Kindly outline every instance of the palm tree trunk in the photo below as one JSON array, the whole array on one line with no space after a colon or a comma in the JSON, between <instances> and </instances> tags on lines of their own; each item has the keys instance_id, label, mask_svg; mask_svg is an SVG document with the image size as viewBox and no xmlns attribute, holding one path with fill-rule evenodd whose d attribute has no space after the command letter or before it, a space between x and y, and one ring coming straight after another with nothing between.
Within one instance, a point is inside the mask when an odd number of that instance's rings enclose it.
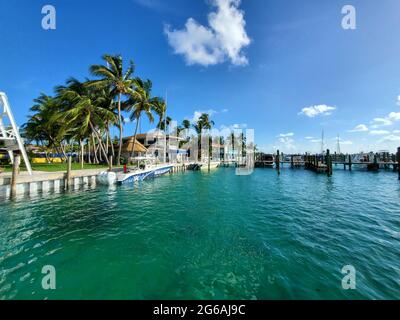
<instances>
[{"instance_id":1,"label":"palm tree trunk","mask_svg":"<svg viewBox=\"0 0 400 320\"><path fill-rule=\"evenodd\" d=\"M121 112L121 93L119 93L118 98L118 109L119 127L119 147L117 160L117 164L119 167L120 163L122 149L123 135L123 128Z\"/></svg>"},{"instance_id":2,"label":"palm tree trunk","mask_svg":"<svg viewBox=\"0 0 400 320\"><path fill-rule=\"evenodd\" d=\"M138 129L138 127L140 119L140 114L137 120L135 131L134 135L133 148L131 155L131 158L134 158L135 147L136 143L136 137Z\"/></svg>"},{"instance_id":3,"label":"palm tree trunk","mask_svg":"<svg viewBox=\"0 0 400 320\"><path fill-rule=\"evenodd\" d=\"M115 153L114 148L113 141L111 137L109 126L107 127L107 131L106 133L110 142L111 150L113 158L115 157Z\"/></svg>"},{"instance_id":4,"label":"palm tree trunk","mask_svg":"<svg viewBox=\"0 0 400 320\"><path fill-rule=\"evenodd\" d=\"M106 149L108 155L109 152L109 138L108 131L109 123L107 120L106 129L105 127L106 141Z\"/></svg>"},{"instance_id":5,"label":"palm tree trunk","mask_svg":"<svg viewBox=\"0 0 400 320\"><path fill-rule=\"evenodd\" d=\"M84 145L82 139L80 139L80 143L81 151L80 149L81 157L80 161L81 163L81 169L85 168L84 167Z\"/></svg>"},{"instance_id":6,"label":"palm tree trunk","mask_svg":"<svg viewBox=\"0 0 400 320\"><path fill-rule=\"evenodd\" d=\"M93 151L94 149L94 161L97 165L99 163L97 155L97 147L95 141L94 133L92 133Z\"/></svg>"},{"instance_id":7,"label":"palm tree trunk","mask_svg":"<svg viewBox=\"0 0 400 320\"><path fill-rule=\"evenodd\" d=\"M103 160L102 150L100 146L100 144L103 140L101 138L101 132L97 132L97 131L96 129L96 134L97 134L96 138L98 142L98 152L99 150L98 157L100 162L104 161Z\"/></svg>"},{"instance_id":8,"label":"palm tree trunk","mask_svg":"<svg viewBox=\"0 0 400 320\"><path fill-rule=\"evenodd\" d=\"M88 163L90 164L92 163L91 158L90 142L90 136L87 141L88 151Z\"/></svg>"},{"instance_id":9,"label":"palm tree trunk","mask_svg":"<svg viewBox=\"0 0 400 320\"><path fill-rule=\"evenodd\" d=\"M67 158L67 157L64 145L61 143L60 146L62 153L64 157L64 162Z\"/></svg>"},{"instance_id":10,"label":"palm tree trunk","mask_svg":"<svg viewBox=\"0 0 400 320\"><path fill-rule=\"evenodd\" d=\"M108 165L109 165L109 161L106 153L102 142L98 134L98 133L91 122L89 122L91 129L94 133L99 142L100 148L103 154Z\"/></svg>"}]
</instances>

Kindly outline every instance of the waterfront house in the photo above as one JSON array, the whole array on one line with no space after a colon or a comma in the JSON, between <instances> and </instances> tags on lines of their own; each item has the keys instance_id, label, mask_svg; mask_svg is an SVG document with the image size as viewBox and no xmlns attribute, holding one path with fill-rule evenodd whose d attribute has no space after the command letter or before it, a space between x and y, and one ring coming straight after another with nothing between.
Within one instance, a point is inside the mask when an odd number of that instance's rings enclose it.
<instances>
[{"instance_id":1,"label":"waterfront house","mask_svg":"<svg viewBox=\"0 0 400 320\"><path fill-rule=\"evenodd\" d=\"M158 162L182 163L188 161L188 150L180 148L181 142L186 140L173 135L165 135L162 131L156 130L146 134L136 134L135 155L135 157L142 157L146 156L154 159ZM132 136L124 138L124 143L122 150L124 157L128 155L131 156L129 152L128 148L124 148L124 146L128 147L129 143L133 148L133 141L134 137ZM136 148L136 143L141 147Z\"/></svg>"}]
</instances>

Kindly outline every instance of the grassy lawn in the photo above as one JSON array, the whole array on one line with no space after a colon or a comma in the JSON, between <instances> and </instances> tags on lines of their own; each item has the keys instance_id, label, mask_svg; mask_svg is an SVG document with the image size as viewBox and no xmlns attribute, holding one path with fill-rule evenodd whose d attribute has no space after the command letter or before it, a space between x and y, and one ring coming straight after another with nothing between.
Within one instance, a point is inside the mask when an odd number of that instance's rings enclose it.
<instances>
[{"instance_id":1,"label":"grassy lawn","mask_svg":"<svg viewBox=\"0 0 400 320\"><path fill-rule=\"evenodd\" d=\"M58 164L32 164L32 170L34 171L53 172L62 171L66 171L67 169L67 164L65 163ZM83 169L100 169L104 168L105 169L109 167L107 165L85 164ZM10 172L12 171L12 167L11 165L8 165L4 166L0 166L1 169L6 172ZM72 163L72 169L75 170L81 170L81 164L77 163ZM21 165L21 171L26 171L25 165Z\"/></svg>"}]
</instances>

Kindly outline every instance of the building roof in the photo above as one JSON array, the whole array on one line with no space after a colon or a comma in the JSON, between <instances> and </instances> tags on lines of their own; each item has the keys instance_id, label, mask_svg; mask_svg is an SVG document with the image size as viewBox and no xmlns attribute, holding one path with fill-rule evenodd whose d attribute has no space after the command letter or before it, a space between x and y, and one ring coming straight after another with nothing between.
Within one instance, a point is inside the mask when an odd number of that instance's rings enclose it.
<instances>
[{"instance_id":1,"label":"building roof","mask_svg":"<svg viewBox=\"0 0 400 320\"><path fill-rule=\"evenodd\" d=\"M141 153L147 152L147 148L141 144L137 139L135 143L134 142L135 140L133 136L132 136L124 139L124 142L122 148L122 152L133 152L133 145L135 145L135 149L134 152L143 152Z\"/></svg>"}]
</instances>

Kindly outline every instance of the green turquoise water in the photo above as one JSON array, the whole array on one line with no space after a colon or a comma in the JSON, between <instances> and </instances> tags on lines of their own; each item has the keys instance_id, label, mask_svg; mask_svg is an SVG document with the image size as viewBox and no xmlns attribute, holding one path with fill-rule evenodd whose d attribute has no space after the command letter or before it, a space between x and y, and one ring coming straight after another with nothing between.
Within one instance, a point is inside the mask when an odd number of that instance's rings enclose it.
<instances>
[{"instance_id":1,"label":"green turquoise water","mask_svg":"<svg viewBox=\"0 0 400 320\"><path fill-rule=\"evenodd\" d=\"M278 177L275 170L260 169L250 176L235 176L234 169L222 168L210 174L197 172L167 176L135 185L114 188L100 187L61 194L41 194L33 198L27 198L0 203L0 299L348 299L400 299L400 183L393 172L372 173L336 170L332 179L303 170L286 170ZM346 265L353 265L356 269L357 290L342 290L342 268ZM56 270L56 291L46 291L41 288L44 265L53 265Z\"/></svg>"}]
</instances>

